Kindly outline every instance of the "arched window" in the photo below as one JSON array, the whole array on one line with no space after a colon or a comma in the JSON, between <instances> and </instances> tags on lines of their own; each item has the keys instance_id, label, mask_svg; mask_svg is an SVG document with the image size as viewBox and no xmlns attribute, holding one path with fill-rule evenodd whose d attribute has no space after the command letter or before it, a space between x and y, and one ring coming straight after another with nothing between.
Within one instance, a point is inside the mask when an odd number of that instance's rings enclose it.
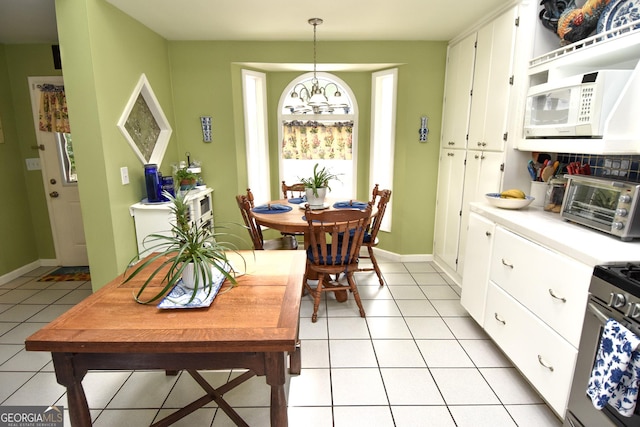
<instances>
[{"instance_id":1,"label":"arched window","mask_svg":"<svg viewBox=\"0 0 640 427\"><path fill-rule=\"evenodd\" d=\"M293 80L285 89L280 98L278 120L279 124L279 160L280 180L290 184L296 183L302 178L310 176L316 163L328 168L340 177L340 181L331 181L331 197L356 197L357 135L357 104L350 88L339 78L328 73L317 73L317 87L327 101L325 105L314 104L313 91L313 73L307 73Z\"/></svg>"}]
</instances>

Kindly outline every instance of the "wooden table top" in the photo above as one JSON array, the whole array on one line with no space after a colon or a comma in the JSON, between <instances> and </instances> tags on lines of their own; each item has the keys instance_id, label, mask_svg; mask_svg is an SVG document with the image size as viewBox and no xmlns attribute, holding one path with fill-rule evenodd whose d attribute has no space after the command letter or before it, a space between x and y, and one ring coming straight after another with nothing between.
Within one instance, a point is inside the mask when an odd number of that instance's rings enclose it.
<instances>
[{"instance_id":1,"label":"wooden table top","mask_svg":"<svg viewBox=\"0 0 640 427\"><path fill-rule=\"evenodd\" d=\"M303 218L304 214L304 203L300 204L289 203L287 199L281 199L268 202L270 204L279 204L292 207L292 210L280 213L253 213L257 223L260 225L286 233L304 233L308 231L308 222ZM327 210L335 210L332 205L337 202L344 201L346 199L334 199L326 198ZM372 211L372 216L375 216L377 212L375 205Z\"/></svg>"},{"instance_id":2,"label":"wooden table top","mask_svg":"<svg viewBox=\"0 0 640 427\"><path fill-rule=\"evenodd\" d=\"M227 292L229 285L227 280L209 308L160 310L155 304L141 305L134 301L133 295L144 280L142 274L123 285L121 275L25 340L26 350L57 352L146 353L246 352L294 351L298 333L300 298L305 266L305 251L241 251L247 263L246 274L237 279L238 284ZM242 269L242 260L235 254L229 254L232 264L236 269ZM158 289L159 284L149 284Z\"/></svg>"}]
</instances>

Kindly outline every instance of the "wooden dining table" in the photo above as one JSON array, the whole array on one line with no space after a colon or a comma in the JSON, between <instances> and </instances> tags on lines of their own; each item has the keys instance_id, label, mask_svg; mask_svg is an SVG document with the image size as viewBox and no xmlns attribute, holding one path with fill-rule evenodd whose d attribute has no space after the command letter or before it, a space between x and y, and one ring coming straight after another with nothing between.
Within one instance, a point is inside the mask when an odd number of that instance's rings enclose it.
<instances>
[{"instance_id":1,"label":"wooden dining table","mask_svg":"<svg viewBox=\"0 0 640 427\"><path fill-rule=\"evenodd\" d=\"M305 203L292 203L287 199L281 199L268 202L267 205L281 205L291 207L291 210L274 213L266 213L252 212L258 225L277 230L283 233L294 234L305 234L305 249L308 245L308 239L307 235L309 227L307 220L304 217L305 209L304 211ZM334 204L338 202L349 202L349 200L344 198L338 199L327 198L325 204L326 207L321 210L330 210L343 209L334 207ZM375 205L372 210L372 218L378 213ZM367 202L353 200L354 203L369 203Z\"/></svg>"},{"instance_id":2,"label":"wooden dining table","mask_svg":"<svg viewBox=\"0 0 640 427\"><path fill-rule=\"evenodd\" d=\"M299 375L301 368L300 352L298 336L300 301L306 254L302 251L241 251L244 260L230 252L232 265L245 273L237 278L237 285L230 289L228 279L209 307L161 310L155 305L143 305L134 301L133 295L145 279L144 272L127 283L119 276L25 340L26 350L51 352L58 383L66 387L71 423L74 427L91 426L90 413L82 383L83 378L89 370L159 369L169 372L187 371L205 391L205 395L153 426L167 426L214 400L238 426L246 426L246 422L223 400L222 395L255 375L264 376L271 389L270 426L287 426L286 381L286 354L290 355L290 373ZM242 368L249 370L216 390L197 372L201 370ZM162 285L159 278L150 284L149 294L155 293Z\"/></svg>"}]
</instances>

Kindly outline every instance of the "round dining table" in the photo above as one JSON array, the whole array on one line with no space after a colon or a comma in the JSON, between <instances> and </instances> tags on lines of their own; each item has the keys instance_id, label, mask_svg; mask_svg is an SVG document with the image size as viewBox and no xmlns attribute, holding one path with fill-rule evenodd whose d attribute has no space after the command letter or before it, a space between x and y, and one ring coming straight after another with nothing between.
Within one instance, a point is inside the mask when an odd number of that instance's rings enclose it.
<instances>
[{"instance_id":1,"label":"round dining table","mask_svg":"<svg viewBox=\"0 0 640 427\"><path fill-rule=\"evenodd\" d=\"M308 245L308 241L307 234L309 226L307 221L304 217L305 207L306 203L293 203L288 200L293 200L297 201L300 199L282 199L271 201L258 207L254 208L253 213L257 224L288 234L305 234L305 249ZM355 200L335 199L327 198L325 202L323 210L332 210L348 208L348 203L353 203L353 208L362 208L369 202L364 202ZM377 210L374 205L372 212L372 217L376 216ZM277 209L269 210L267 206L272 206ZM339 203L341 207L334 207L335 203ZM291 207L290 210L281 209L284 207ZM264 212L265 204L267 207L267 213Z\"/></svg>"}]
</instances>

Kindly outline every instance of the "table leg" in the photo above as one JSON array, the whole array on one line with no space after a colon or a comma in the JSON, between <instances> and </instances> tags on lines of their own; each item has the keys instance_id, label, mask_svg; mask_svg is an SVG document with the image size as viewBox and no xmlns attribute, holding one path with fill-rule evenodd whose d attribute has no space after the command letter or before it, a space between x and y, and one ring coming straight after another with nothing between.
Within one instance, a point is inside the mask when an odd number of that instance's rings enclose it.
<instances>
[{"instance_id":1,"label":"table leg","mask_svg":"<svg viewBox=\"0 0 640 427\"><path fill-rule=\"evenodd\" d=\"M287 409L286 396L284 387L285 383L285 353L281 352L269 352L265 354L266 381L271 387L271 397L270 418L272 427L288 427Z\"/></svg>"},{"instance_id":2,"label":"table leg","mask_svg":"<svg viewBox=\"0 0 640 427\"><path fill-rule=\"evenodd\" d=\"M291 375L299 375L301 372L301 343L298 339L295 350L289 354L290 360L290 367L289 371Z\"/></svg>"},{"instance_id":3,"label":"table leg","mask_svg":"<svg viewBox=\"0 0 640 427\"><path fill-rule=\"evenodd\" d=\"M90 427L92 423L88 405L81 381L85 375L87 370L77 372L73 362L73 354L67 353L52 353L52 357L56 376L58 383L66 387L69 410L70 422L75 427Z\"/></svg>"}]
</instances>

